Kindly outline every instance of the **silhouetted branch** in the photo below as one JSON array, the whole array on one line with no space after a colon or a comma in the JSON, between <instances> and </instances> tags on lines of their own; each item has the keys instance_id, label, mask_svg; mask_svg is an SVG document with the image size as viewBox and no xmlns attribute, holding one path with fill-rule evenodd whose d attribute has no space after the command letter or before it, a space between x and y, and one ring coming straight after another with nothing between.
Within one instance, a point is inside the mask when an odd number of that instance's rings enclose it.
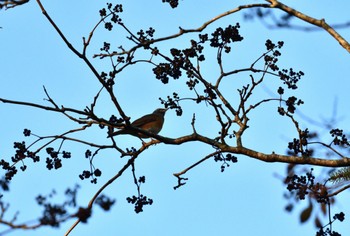
<instances>
[{"instance_id":1,"label":"silhouetted branch","mask_svg":"<svg viewBox=\"0 0 350 236\"><path fill-rule=\"evenodd\" d=\"M350 188L350 185L347 185L337 190L332 193L327 195L329 197L333 197L337 195L345 190Z\"/></svg>"},{"instance_id":2,"label":"silhouetted branch","mask_svg":"<svg viewBox=\"0 0 350 236\"><path fill-rule=\"evenodd\" d=\"M297 72L292 69L280 69L277 64L283 42L274 43L266 39L266 51L250 64L238 69L226 69L224 63L227 57L222 56L231 52L231 44L244 40L239 32L240 24L230 25L225 28L218 27L214 32L198 35L199 40L190 40L191 46L183 49L173 48L166 52L157 48L155 44L177 38L188 33L202 32L210 25L227 16L245 9L259 8L278 9L302 20L325 30L350 53L350 44L323 19L319 20L306 15L275 0L266 0L269 4L252 4L242 5L218 15L197 28L187 29L180 28L178 33L153 39L154 30L134 32L117 17L119 4L111 10L113 4L108 4L109 15L104 7L100 12L101 18L92 29L88 37L83 39L82 53L74 47L44 8L40 0L36 0L43 14L71 52L82 60L89 68L101 85L91 103L82 110L60 106L51 97L44 86L44 90L49 106L29 102L17 101L0 98L0 102L31 107L63 114L72 121L78 123L79 127L65 131L61 134L44 136L32 134L37 139L28 146L24 142L15 142L14 147L16 151L11 163L1 160L0 165L7 172L6 177L9 181L17 171L16 164L23 164L20 169L25 170L24 160L32 158L35 163L39 161L38 153L45 149L49 156L46 160L48 169L52 169L57 160L57 168L61 168L61 159L57 156L62 154L63 158L70 158L70 152L60 152L66 140L95 148L95 152L87 150L84 156L89 159L90 171L82 171L81 179L101 176L101 171L93 166L93 158L103 149L112 149L127 159L126 163L94 194L85 208L80 208L76 213L65 218L78 218L64 235L68 235L81 222L85 222L90 215L93 206L106 188L117 180L130 167L139 195L127 200L134 204L136 213L142 211L143 204L152 204L152 200L138 201L143 197L140 192L140 184L146 180L142 177L137 179L135 171L135 160L148 148L157 144L180 145L186 143L195 142L211 146L215 150L180 172L172 174L177 178L177 188L185 184L187 179L181 176L213 157L215 161L222 161L221 172L228 166L228 162L237 162L236 154L261 161L329 167L341 167L350 166L350 158L337 149L350 146L346 136L341 129L331 130L333 141L329 144L319 141L309 141L309 129L302 130L294 114L297 106L302 105L303 101L292 96L287 99L283 97L285 87L292 90L297 88L296 82L305 74L301 71ZM167 100L159 99L166 108L176 109L177 115L182 115L182 103L186 101L198 104L202 102L210 109L214 123L220 127L207 136L195 127L196 118L194 114L191 122L192 132L186 135L172 138L159 135L143 129L130 125L130 119L124 112L114 91L115 77L126 68L137 63L146 63L152 67L156 78L165 84L171 79L186 78L185 84L193 94L182 99L175 91ZM277 101L278 114L288 118L299 135L288 146L290 153L285 155L276 153L272 150L264 152L249 147L244 143L245 133L251 123L251 111ZM117 51L111 51L109 43L105 42L100 54L94 54L94 57L109 58L112 70L99 73L86 55L88 47L97 28L104 23L108 30L112 29L112 23L107 21L108 17L123 29L132 45L127 51L121 45ZM108 127L108 134L112 133L114 128L126 127L137 135L154 138L147 142L140 138L140 147L123 150L117 145L116 137L109 135L106 140L109 144L100 144L68 136L83 131L97 124L101 128ZM327 188L323 185L314 185L313 181L314 177L311 172L304 176L287 177L291 181L290 189L305 197L306 193L301 191L307 189L312 190L315 195L322 197L321 191ZM121 117L112 116L108 121L94 113L102 90L106 91ZM252 101L257 88L265 82L267 76L277 80L283 87L279 87L275 96ZM231 101L231 94L226 96L223 80L242 72L249 72L243 85L236 88L238 99ZM207 78L201 68L204 58L204 45L216 50L213 57L218 65L218 75ZM308 151L308 145L321 145L332 153L332 157L319 155ZM0 224L4 224L12 228L34 229L44 224L30 226L23 224L16 225L9 221L0 220ZM321 199L329 204L329 198L350 187L346 186ZM139 49L151 53L144 59L136 58ZM58 150L48 146L59 140ZM32 131L25 129L24 136L30 136ZM30 150L39 145L34 152ZM156 56L161 62L157 63ZM113 56L118 56L117 61Z\"/></svg>"},{"instance_id":3,"label":"silhouetted branch","mask_svg":"<svg viewBox=\"0 0 350 236\"><path fill-rule=\"evenodd\" d=\"M48 20L65 43L67 46L73 53L84 61L93 73L95 76L107 91L110 95L110 97L112 101L116 107L119 113L122 117L124 120L128 120L119 103L114 95L114 93L111 87L102 79L100 75L92 64L87 58L85 54L86 49L87 45L86 44L83 53L80 53L68 40L56 24L51 18L48 13L47 13L40 0L36 0L43 14Z\"/></svg>"},{"instance_id":4,"label":"silhouetted branch","mask_svg":"<svg viewBox=\"0 0 350 236\"><path fill-rule=\"evenodd\" d=\"M124 172L126 170L132 165L139 154L145 150L145 147L141 147L138 151L133 154L132 156L123 167L119 170L117 174L107 181L95 194L89 202L87 209L92 209L94 203L97 198L103 191L103 190L111 184L121 176ZM69 235L72 231L81 221L82 220L78 218L68 230L65 234L65 236Z\"/></svg>"},{"instance_id":5,"label":"silhouetted branch","mask_svg":"<svg viewBox=\"0 0 350 236\"><path fill-rule=\"evenodd\" d=\"M188 167L180 172L172 174L177 178L178 178L178 185L173 188L176 189L180 187L186 183L181 181L185 180L185 181L189 179L181 177L183 175L193 168L217 154L221 152L220 151L216 151L216 152L209 154L200 160Z\"/></svg>"},{"instance_id":6,"label":"silhouetted branch","mask_svg":"<svg viewBox=\"0 0 350 236\"><path fill-rule=\"evenodd\" d=\"M266 1L271 3L271 8L276 8L281 10L302 20L303 21L316 26L322 28L328 32L336 41L338 41L341 46L350 53L350 44L337 32L327 23L326 23L325 19L319 19L319 20L309 16L280 2L276 0L266 0Z\"/></svg>"},{"instance_id":7,"label":"silhouetted branch","mask_svg":"<svg viewBox=\"0 0 350 236\"><path fill-rule=\"evenodd\" d=\"M0 0L0 9L4 8L7 9L14 8L14 7L22 5L29 2L29 0Z\"/></svg>"}]
</instances>

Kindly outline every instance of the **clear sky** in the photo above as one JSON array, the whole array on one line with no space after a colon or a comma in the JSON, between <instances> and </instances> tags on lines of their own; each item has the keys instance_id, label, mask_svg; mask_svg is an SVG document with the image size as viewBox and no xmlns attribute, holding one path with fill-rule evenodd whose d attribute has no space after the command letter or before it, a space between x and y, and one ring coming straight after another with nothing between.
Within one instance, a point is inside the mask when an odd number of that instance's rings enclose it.
<instances>
[{"instance_id":1,"label":"clear sky","mask_svg":"<svg viewBox=\"0 0 350 236\"><path fill-rule=\"evenodd\" d=\"M110 212L104 212L97 207L93 207L93 215L86 224L79 224L70 235L164 235L168 236L183 235L286 235L314 235L316 231L312 223L300 225L298 214L308 203L302 203L293 214L288 214L283 210L287 203L282 197L285 188L276 176L285 174L286 165L264 163L239 155L238 163L227 168L224 173L220 173L220 163L208 160L186 174L189 179L186 185L175 191L176 180L172 174L181 171L211 152L211 147L191 143L180 146L157 145L144 152L136 161L136 174L146 176L146 182L142 187L142 193L153 199L155 203L150 207L145 205L143 213L135 214L132 206L124 199L137 193L130 170L105 190L105 194L116 199L116 203ZM90 105L101 86L85 64L69 50L40 11L35 0L26 5L0 12L0 97L49 105L44 99L43 84L57 104L80 109ZM350 68L350 55L335 40L322 30L308 33L294 30L269 30L257 21L244 21L241 13L226 17L211 26L204 32L210 33L217 27L222 27L239 22L244 40L235 45L226 65L233 68L247 67L264 52L266 39L285 42L280 61L282 67L305 71L305 75L294 95L305 100L300 112L320 122L333 116L335 100L340 128L349 131L350 114L349 110ZM11 192L5 194L4 201L11 201L11 210L7 214L8 219L19 209L18 222L34 219L42 212L33 202L37 194L49 194L53 188L57 191L56 201L62 200L62 191L78 183L81 187L78 197L78 205L86 206L95 192L125 164L126 159L120 159L118 153L108 151L102 152L96 157L94 164L104 172L95 186L77 177L83 169L89 169L89 163L84 157L85 147L67 142L64 148L73 153L72 158L63 162L63 168L56 171L48 171L45 167L45 153L41 155L41 163L34 165L29 160L27 172L17 174L11 185ZM214 4L210 0L195 1L183 0L175 10L159 1L121 1L125 10L121 16L125 24L135 32L153 26L156 30L155 38L177 33L179 28L197 28L204 22L223 12L242 4L255 3L259 1L218 1ZM161 105L158 99L178 91L180 95L188 94L181 80L171 82L165 86L155 78L149 65L144 64L129 68L118 76L117 96L127 115L134 119L151 112ZM9 160L13 153L13 142L23 140L23 129L27 128L37 135L53 135L77 127L63 116L42 110L5 104L0 104L0 157ZM102 1L88 2L78 0L74 1L42 1L47 11L76 49L82 49L82 36L86 37L100 18L98 12L106 4ZM276 114L277 104L271 104L254 113L244 143L247 147L268 153L285 153L288 142L297 135L290 122ZM196 112L197 131L207 135L213 134L216 123L205 103L195 107L190 103L183 103L184 113L180 118L172 110L167 113L162 136L177 137L191 133L191 117ZM350 3L346 1L331 2L323 0L303 2L287 1L283 2L315 18L325 18L330 24L348 22ZM125 35L121 30L108 32L102 28L96 31L88 52L89 57L98 52L104 41L109 41L115 47L125 43ZM15 231L8 235L63 235L74 221L70 220L57 229L44 228L33 231ZM95 128L80 136L89 141L108 144L105 131ZM96 112L106 119L117 112L104 94ZM198 37L194 34L181 39L159 44L160 49L181 48L189 45L189 39ZM268 81L256 95L256 99L269 98L281 83ZM245 75L234 77L225 84L227 93L232 92L232 102L237 96L237 85L230 82L250 79ZM117 137L121 147L140 146L139 140L128 136ZM207 78L218 76L218 66L206 64L202 69ZM111 68L108 60L90 59L99 70L107 71ZM348 201L349 193L339 199L338 207L346 213L350 212ZM343 224L335 223L335 229L347 236L350 232L348 220ZM350 28L338 30L346 39L350 41ZM319 128L302 121L301 127ZM25 138L27 144L35 139ZM0 224L0 232L7 229ZM294 20L296 24L303 25L300 21Z\"/></svg>"}]
</instances>

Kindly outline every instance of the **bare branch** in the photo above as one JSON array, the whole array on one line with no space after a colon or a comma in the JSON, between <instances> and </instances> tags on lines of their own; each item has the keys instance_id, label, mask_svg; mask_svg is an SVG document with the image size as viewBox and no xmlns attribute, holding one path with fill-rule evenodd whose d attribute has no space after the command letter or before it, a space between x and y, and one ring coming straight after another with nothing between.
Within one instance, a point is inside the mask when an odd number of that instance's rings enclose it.
<instances>
[{"instance_id":1,"label":"bare branch","mask_svg":"<svg viewBox=\"0 0 350 236\"><path fill-rule=\"evenodd\" d=\"M201 135L197 133L194 133L189 135L180 137L175 139L164 137L159 135L149 134L153 137L162 142L166 144L178 145L189 142L197 141L212 145L218 148L223 152L235 154L239 154L247 156L261 161L268 162L275 162L297 164L301 164L303 165L308 164L317 166L332 167L339 167L350 166L350 157L345 157L341 159L333 160L324 159L316 157L309 157L291 156L279 154L274 153L268 154L260 152L241 146L236 147L221 143L210 138Z\"/></svg>"},{"instance_id":2,"label":"bare branch","mask_svg":"<svg viewBox=\"0 0 350 236\"><path fill-rule=\"evenodd\" d=\"M73 53L84 61L95 76L103 86L108 92L112 101L116 107L119 113L125 121L126 119L127 121L127 117L123 111L121 107L114 94L112 87L108 86L108 84L102 79L100 75L97 71L96 69L87 58L84 53L85 53L86 48L84 48L84 52L80 53L68 40L57 25L56 24L51 18L48 13L47 13L40 0L36 0L43 14L48 20L65 43L67 46Z\"/></svg>"},{"instance_id":3,"label":"bare branch","mask_svg":"<svg viewBox=\"0 0 350 236\"><path fill-rule=\"evenodd\" d=\"M331 145L323 143L324 142L310 142L307 144L319 144L327 148L328 149L329 149L337 155L341 157L342 158L348 158L346 157L338 151L331 146Z\"/></svg>"},{"instance_id":4,"label":"bare branch","mask_svg":"<svg viewBox=\"0 0 350 236\"><path fill-rule=\"evenodd\" d=\"M264 8L271 8L270 4L263 4L259 3L261 4L252 4L242 5L218 15L210 20L204 23L199 27L194 29L184 29L180 27L179 26L180 29L178 33L168 36L162 37L157 39L151 40L141 43L140 43L129 50L128 51L124 51L120 53L116 52L109 55L103 54L95 54L94 57L98 57L103 58L107 56L112 56L129 54L137 49L146 46L144 45L149 45L153 44L157 42L165 41L176 38L188 33L201 32L208 27L208 26L222 18L245 9L261 7Z\"/></svg>"},{"instance_id":5,"label":"bare branch","mask_svg":"<svg viewBox=\"0 0 350 236\"><path fill-rule=\"evenodd\" d=\"M2 98L0 98L0 102L12 104L21 105L26 106L39 108L45 110L57 112L62 113L68 112L72 112L78 114L86 116L88 116L88 114L86 112L70 108L60 107L62 108L57 108L45 106L34 103L20 101L10 100Z\"/></svg>"},{"instance_id":6,"label":"bare branch","mask_svg":"<svg viewBox=\"0 0 350 236\"><path fill-rule=\"evenodd\" d=\"M14 7L22 5L30 1L28 0L0 0L0 2L4 2L2 3L0 3L0 9L4 8L7 9L14 8Z\"/></svg>"},{"instance_id":7,"label":"bare branch","mask_svg":"<svg viewBox=\"0 0 350 236\"><path fill-rule=\"evenodd\" d=\"M344 191L345 190L350 188L350 185L347 185L343 187L332 193L327 195L327 197L331 197L335 196L340 193Z\"/></svg>"},{"instance_id":8,"label":"bare branch","mask_svg":"<svg viewBox=\"0 0 350 236\"><path fill-rule=\"evenodd\" d=\"M183 170L183 171L176 173L173 174L175 177L180 178L180 176L186 173L193 168L210 158L215 155L219 154L220 152L221 151L218 151L211 153L206 156L200 160Z\"/></svg>"},{"instance_id":9,"label":"bare branch","mask_svg":"<svg viewBox=\"0 0 350 236\"><path fill-rule=\"evenodd\" d=\"M138 151L134 152L132 156L123 167L119 170L117 174L107 181L95 194L91 199L87 207L88 209L92 209L94 203L97 198L103 191L106 188L121 176L124 172L126 170L131 166L139 155L141 153L146 149L147 149L148 146L153 144L152 140L149 144L150 145L143 145ZM81 220L79 219L74 222L74 223L68 230L65 234L65 236L69 235L75 227L79 224Z\"/></svg>"},{"instance_id":10,"label":"bare branch","mask_svg":"<svg viewBox=\"0 0 350 236\"><path fill-rule=\"evenodd\" d=\"M337 41L338 41L340 45L350 53L350 44L336 31L328 24L326 23L325 19L321 19L319 20L304 14L276 0L266 0L266 1L271 3L271 7L279 9L300 19L303 21L324 29L325 30Z\"/></svg>"}]
</instances>

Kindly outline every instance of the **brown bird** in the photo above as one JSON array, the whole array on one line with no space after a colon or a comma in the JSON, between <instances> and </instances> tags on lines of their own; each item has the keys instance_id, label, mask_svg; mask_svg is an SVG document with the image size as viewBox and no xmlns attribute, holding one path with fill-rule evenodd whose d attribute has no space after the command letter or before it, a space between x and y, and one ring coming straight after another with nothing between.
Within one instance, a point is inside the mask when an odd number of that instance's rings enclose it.
<instances>
[{"instance_id":1,"label":"brown bird","mask_svg":"<svg viewBox=\"0 0 350 236\"><path fill-rule=\"evenodd\" d=\"M146 115L134 121L130 124L133 127L139 128L154 134L158 134L161 130L163 126L164 122L164 118L165 112L169 109L157 108L153 113L149 114ZM115 132L108 136L112 136L124 134L128 134L139 137L140 138L149 138L149 136L136 131L125 128L123 129Z\"/></svg>"}]
</instances>

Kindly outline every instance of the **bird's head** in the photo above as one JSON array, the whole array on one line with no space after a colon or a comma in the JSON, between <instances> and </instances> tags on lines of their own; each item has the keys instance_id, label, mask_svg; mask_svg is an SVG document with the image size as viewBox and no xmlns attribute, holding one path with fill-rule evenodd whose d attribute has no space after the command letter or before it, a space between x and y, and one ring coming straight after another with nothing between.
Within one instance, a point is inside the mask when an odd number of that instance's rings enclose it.
<instances>
[{"instance_id":1,"label":"bird's head","mask_svg":"<svg viewBox=\"0 0 350 236\"><path fill-rule=\"evenodd\" d=\"M152 113L155 114L164 116L166 111L169 109L167 108L163 109L165 108L159 108L157 109Z\"/></svg>"}]
</instances>

